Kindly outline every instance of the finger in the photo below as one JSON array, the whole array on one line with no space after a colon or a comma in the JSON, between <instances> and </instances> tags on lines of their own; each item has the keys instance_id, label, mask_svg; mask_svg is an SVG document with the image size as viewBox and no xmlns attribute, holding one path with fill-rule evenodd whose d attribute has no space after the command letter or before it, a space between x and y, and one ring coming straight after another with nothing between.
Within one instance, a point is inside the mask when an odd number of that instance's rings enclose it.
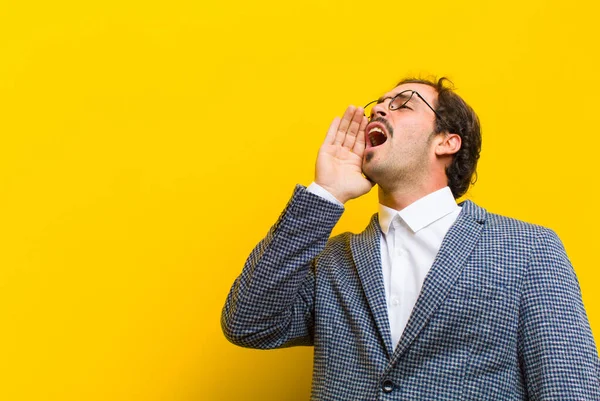
<instances>
[{"instance_id":1,"label":"finger","mask_svg":"<svg viewBox=\"0 0 600 401\"><path fill-rule=\"evenodd\" d=\"M346 133L351 122L356 108L353 106L349 106L346 110L342 118L336 134L334 144L341 145L345 139Z\"/></svg>"},{"instance_id":2,"label":"finger","mask_svg":"<svg viewBox=\"0 0 600 401\"><path fill-rule=\"evenodd\" d=\"M357 135L359 131L360 125L364 116L364 109L360 107L355 110L355 111L348 129L345 140L344 139L343 146L352 149L357 138Z\"/></svg>"},{"instance_id":3,"label":"finger","mask_svg":"<svg viewBox=\"0 0 600 401\"><path fill-rule=\"evenodd\" d=\"M354 153L362 157L366 144L365 130L368 123L368 120L366 116L363 116L362 120L359 127L357 136L353 148L353 153Z\"/></svg>"},{"instance_id":4,"label":"finger","mask_svg":"<svg viewBox=\"0 0 600 401\"><path fill-rule=\"evenodd\" d=\"M340 118L336 116L330 125L330 126L324 141L324 144L333 144L340 122Z\"/></svg>"}]
</instances>

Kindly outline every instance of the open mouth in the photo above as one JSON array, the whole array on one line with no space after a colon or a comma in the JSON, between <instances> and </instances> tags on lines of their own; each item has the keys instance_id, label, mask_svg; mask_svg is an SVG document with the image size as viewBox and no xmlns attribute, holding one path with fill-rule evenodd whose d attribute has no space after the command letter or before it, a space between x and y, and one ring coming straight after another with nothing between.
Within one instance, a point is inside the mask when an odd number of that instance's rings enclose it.
<instances>
[{"instance_id":1,"label":"open mouth","mask_svg":"<svg viewBox=\"0 0 600 401\"><path fill-rule=\"evenodd\" d=\"M367 141L372 147L376 147L386 142L388 136L383 127L378 125L374 125L367 130Z\"/></svg>"}]
</instances>

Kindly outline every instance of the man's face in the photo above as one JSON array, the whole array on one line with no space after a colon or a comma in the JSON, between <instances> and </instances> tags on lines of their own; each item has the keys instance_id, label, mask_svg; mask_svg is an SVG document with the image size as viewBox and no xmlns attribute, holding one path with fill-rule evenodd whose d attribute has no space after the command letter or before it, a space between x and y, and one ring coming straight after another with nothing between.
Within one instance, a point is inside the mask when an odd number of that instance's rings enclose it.
<instances>
[{"instance_id":1,"label":"man's face","mask_svg":"<svg viewBox=\"0 0 600 401\"><path fill-rule=\"evenodd\" d=\"M374 106L371 112L371 120L366 129L366 147L363 160L363 172L370 179L378 184L384 189L399 185L426 180L435 157L432 142L435 125L435 114L415 93L405 106L396 110L389 110L388 106L394 96L401 92L408 90L417 91L433 108L437 102L437 93L433 87L424 84L406 83L395 88L383 96L384 101ZM407 97L411 95L408 91Z\"/></svg>"}]
</instances>

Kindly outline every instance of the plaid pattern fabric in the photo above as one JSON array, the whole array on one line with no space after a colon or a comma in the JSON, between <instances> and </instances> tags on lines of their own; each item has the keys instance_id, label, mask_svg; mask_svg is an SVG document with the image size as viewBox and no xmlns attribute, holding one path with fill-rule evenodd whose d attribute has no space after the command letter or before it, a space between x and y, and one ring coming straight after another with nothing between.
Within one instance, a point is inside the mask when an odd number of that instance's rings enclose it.
<instances>
[{"instance_id":1,"label":"plaid pattern fabric","mask_svg":"<svg viewBox=\"0 0 600 401\"><path fill-rule=\"evenodd\" d=\"M346 233L328 239L344 209L310 193L298 185L292 198L276 223L252 252L229 294L222 315L222 329L230 341L241 346L263 349L300 345L315 345L311 400L462 400L600 400L600 362L581 298L578 281L561 242L551 230L489 213L469 201L462 203L462 211L447 235L428 275L406 328L396 348L392 348L384 291L379 244L380 233L376 214L364 232L357 235Z\"/></svg>"}]
</instances>

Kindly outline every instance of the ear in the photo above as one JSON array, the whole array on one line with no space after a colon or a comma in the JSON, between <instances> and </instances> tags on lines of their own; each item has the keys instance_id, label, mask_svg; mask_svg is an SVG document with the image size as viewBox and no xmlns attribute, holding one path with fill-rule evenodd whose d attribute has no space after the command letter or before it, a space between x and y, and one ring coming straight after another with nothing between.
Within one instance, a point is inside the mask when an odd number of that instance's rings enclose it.
<instances>
[{"instance_id":1,"label":"ear","mask_svg":"<svg viewBox=\"0 0 600 401\"><path fill-rule=\"evenodd\" d=\"M443 133L436 138L435 154L438 156L452 155L459 151L461 147L462 142L461 138L458 134L450 133Z\"/></svg>"}]
</instances>

